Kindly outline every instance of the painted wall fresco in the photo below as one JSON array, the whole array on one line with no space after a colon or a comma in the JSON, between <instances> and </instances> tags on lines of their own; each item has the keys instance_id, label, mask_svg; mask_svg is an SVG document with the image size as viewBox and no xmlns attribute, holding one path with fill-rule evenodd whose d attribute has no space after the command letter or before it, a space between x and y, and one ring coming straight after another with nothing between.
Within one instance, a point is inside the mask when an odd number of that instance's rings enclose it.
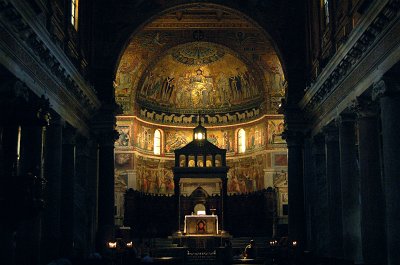
<instances>
[{"instance_id":1,"label":"painted wall fresco","mask_svg":"<svg viewBox=\"0 0 400 265\"><path fill-rule=\"evenodd\" d=\"M219 129L209 128L207 132L209 141L219 147L227 150L227 163L230 168L228 175L228 193L233 194L246 193L264 189L268 183L264 183L266 174L277 183L281 182L286 173L287 163L287 154L285 150L285 143L282 139L283 119L261 121L252 125L243 126L246 136L246 152L238 157L235 151L236 146L235 142L237 138L235 135L239 127L231 127ZM155 127L138 122L136 125L118 124L117 129L121 133L116 145L115 168L117 177L121 180L126 172L134 169L136 173L136 188L142 192L158 194L164 194L173 193L173 174L171 169L173 165L173 151L184 146L192 141L193 133L192 128L162 128L163 134L163 142L166 161L147 157L148 155L152 155ZM129 148L138 151L135 161L133 153L126 153ZM274 152L265 153L269 149ZM267 167L269 173L264 173Z\"/></svg>"},{"instance_id":2,"label":"painted wall fresco","mask_svg":"<svg viewBox=\"0 0 400 265\"><path fill-rule=\"evenodd\" d=\"M264 155L259 155L254 158L251 157L238 160L227 160L227 163L230 168L228 175L228 193L232 194L237 193L235 194L246 193L256 191L264 188L264 174L263 170L265 167L265 159L266 159Z\"/></svg>"},{"instance_id":3,"label":"painted wall fresco","mask_svg":"<svg viewBox=\"0 0 400 265\"><path fill-rule=\"evenodd\" d=\"M173 173L171 169L173 165L173 161L168 161L164 163L160 163L160 160L154 159L140 159L140 157L137 161L137 168L136 166L137 174L137 186L139 191L147 193L162 194L173 194L174 190Z\"/></svg>"},{"instance_id":4,"label":"painted wall fresco","mask_svg":"<svg viewBox=\"0 0 400 265\"><path fill-rule=\"evenodd\" d=\"M155 129L145 126L140 125L142 126L135 126L134 128L135 137L134 146L142 150L147 151L152 151L154 148L154 133Z\"/></svg>"},{"instance_id":5,"label":"painted wall fresco","mask_svg":"<svg viewBox=\"0 0 400 265\"><path fill-rule=\"evenodd\" d=\"M193 136L193 132L188 130L179 130L171 129L173 130L165 131L165 152L168 153L173 153L174 150L182 147L192 141Z\"/></svg>"},{"instance_id":6,"label":"painted wall fresco","mask_svg":"<svg viewBox=\"0 0 400 265\"><path fill-rule=\"evenodd\" d=\"M170 108L174 108L175 111L189 111L197 114L197 110L208 111L204 108L213 108L230 107L233 105L243 104L260 97L259 89L257 86L254 78L245 64L227 50L214 44L201 42L196 42L179 46L169 51L164 57L159 60L155 66L145 72L139 85L140 90L138 96L139 102L148 102Z\"/></svg>"},{"instance_id":7,"label":"painted wall fresco","mask_svg":"<svg viewBox=\"0 0 400 265\"><path fill-rule=\"evenodd\" d=\"M281 120L269 120L268 123L268 144L284 144L287 142L283 139L282 138L282 134L284 130L284 121L280 119Z\"/></svg>"},{"instance_id":8,"label":"painted wall fresco","mask_svg":"<svg viewBox=\"0 0 400 265\"><path fill-rule=\"evenodd\" d=\"M134 155L131 153L119 153L115 154L115 170L120 171L133 169L134 163Z\"/></svg>"},{"instance_id":9,"label":"painted wall fresco","mask_svg":"<svg viewBox=\"0 0 400 265\"><path fill-rule=\"evenodd\" d=\"M129 125L125 126L121 125L122 126L117 126L117 128L116 129L119 134L119 137L115 143L115 146L118 147L128 147L132 145L131 129Z\"/></svg>"},{"instance_id":10,"label":"painted wall fresco","mask_svg":"<svg viewBox=\"0 0 400 265\"><path fill-rule=\"evenodd\" d=\"M164 150L166 154L173 154L174 150L182 147L192 141L193 135L192 129L179 129L169 128L163 130L164 134ZM267 133L263 122L256 125L245 127L243 127L246 133L246 148L247 152L259 150L266 147ZM208 129L207 133L208 141L209 141L220 148L227 150L227 153L231 153L235 152L235 142L237 137L235 137L236 129L232 128L233 129L214 130ZM135 127L136 138L134 145L137 149L145 151L152 151L154 142L154 133L155 129L145 126L140 125ZM120 139L117 141L126 144L125 134L120 134ZM272 136L276 138L280 136ZM123 145L118 145L119 146L125 146Z\"/></svg>"}]
</instances>

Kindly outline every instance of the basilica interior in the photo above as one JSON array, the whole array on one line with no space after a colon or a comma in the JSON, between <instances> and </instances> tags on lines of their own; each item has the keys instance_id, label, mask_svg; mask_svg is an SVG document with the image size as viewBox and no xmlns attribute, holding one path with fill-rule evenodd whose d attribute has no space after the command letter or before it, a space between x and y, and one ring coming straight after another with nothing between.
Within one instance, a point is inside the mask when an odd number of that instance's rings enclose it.
<instances>
[{"instance_id":1,"label":"basilica interior","mask_svg":"<svg viewBox=\"0 0 400 265\"><path fill-rule=\"evenodd\" d=\"M0 0L0 264L11 265L82 264L141 264L150 262L158 264L343 264L400 265L400 181L399 130L400 123L400 0L354 0L342 1L320 0L214 0L121 0L117 1L89 0Z\"/></svg>"}]
</instances>

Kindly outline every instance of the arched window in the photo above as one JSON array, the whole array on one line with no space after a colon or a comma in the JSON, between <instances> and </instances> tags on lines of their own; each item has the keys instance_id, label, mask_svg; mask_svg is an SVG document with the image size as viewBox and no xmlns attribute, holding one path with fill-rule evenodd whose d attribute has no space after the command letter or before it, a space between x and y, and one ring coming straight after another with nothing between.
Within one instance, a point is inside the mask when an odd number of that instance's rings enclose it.
<instances>
[{"instance_id":1,"label":"arched window","mask_svg":"<svg viewBox=\"0 0 400 265\"><path fill-rule=\"evenodd\" d=\"M245 142L246 144L246 137L244 129L239 129L238 134L238 152L240 153L244 153L246 149Z\"/></svg>"},{"instance_id":2,"label":"arched window","mask_svg":"<svg viewBox=\"0 0 400 265\"><path fill-rule=\"evenodd\" d=\"M155 129L154 138L154 154L159 155L161 154L161 131L157 129L156 131Z\"/></svg>"}]
</instances>

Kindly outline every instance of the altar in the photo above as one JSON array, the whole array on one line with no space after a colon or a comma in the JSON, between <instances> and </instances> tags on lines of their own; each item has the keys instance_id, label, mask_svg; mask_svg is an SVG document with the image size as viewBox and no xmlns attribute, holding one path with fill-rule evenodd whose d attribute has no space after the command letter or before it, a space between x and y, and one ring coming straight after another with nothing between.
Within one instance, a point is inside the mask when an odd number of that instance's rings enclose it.
<instances>
[{"instance_id":1,"label":"altar","mask_svg":"<svg viewBox=\"0 0 400 265\"><path fill-rule=\"evenodd\" d=\"M217 235L218 233L218 216L216 215L186 215L184 221L184 234L189 235Z\"/></svg>"}]
</instances>

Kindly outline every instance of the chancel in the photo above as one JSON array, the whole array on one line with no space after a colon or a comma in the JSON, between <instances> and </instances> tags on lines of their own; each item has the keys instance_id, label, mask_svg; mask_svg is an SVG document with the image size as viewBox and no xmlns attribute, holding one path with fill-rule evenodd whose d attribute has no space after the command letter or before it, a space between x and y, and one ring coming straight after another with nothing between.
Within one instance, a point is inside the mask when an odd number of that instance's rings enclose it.
<instances>
[{"instance_id":1,"label":"chancel","mask_svg":"<svg viewBox=\"0 0 400 265\"><path fill-rule=\"evenodd\" d=\"M332 264L400 265L400 155L400 92L400 0L304 1L278 0L167 0L0 0L0 265L43 265L59 263L92 264L97 262L126 265L153 262L157 264ZM244 255L246 246L251 246L252 255Z\"/></svg>"},{"instance_id":2,"label":"chancel","mask_svg":"<svg viewBox=\"0 0 400 265\"><path fill-rule=\"evenodd\" d=\"M206 191L200 186L193 191L193 200L190 204L195 206L192 210L196 214L184 215L184 221L183 236L197 237L210 236L226 237L228 236L224 229L224 217L226 209L227 193L227 173L229 169L226 164L226 149L221 149L207 140L207 129L201 125L200 117L198 126L193 129L193 140L182 148L174 149L175 157L175 167L173 167L175 190L175 197L177 198L178 210L178 236L181 236L181 213L187 212L187 209L182 209L180 200L181 180L184 179L189 183L193 183L197 179L203 180L203 183L207 185L217 185L220 189L220 196L216 201L217 215L210 214L211 210L205 207L210 206L210 202L206 199ZM220 222L218 222L218 214L220 217ZM190 241L185 243L190 246Z\"/></svg>"}]
</instances>

